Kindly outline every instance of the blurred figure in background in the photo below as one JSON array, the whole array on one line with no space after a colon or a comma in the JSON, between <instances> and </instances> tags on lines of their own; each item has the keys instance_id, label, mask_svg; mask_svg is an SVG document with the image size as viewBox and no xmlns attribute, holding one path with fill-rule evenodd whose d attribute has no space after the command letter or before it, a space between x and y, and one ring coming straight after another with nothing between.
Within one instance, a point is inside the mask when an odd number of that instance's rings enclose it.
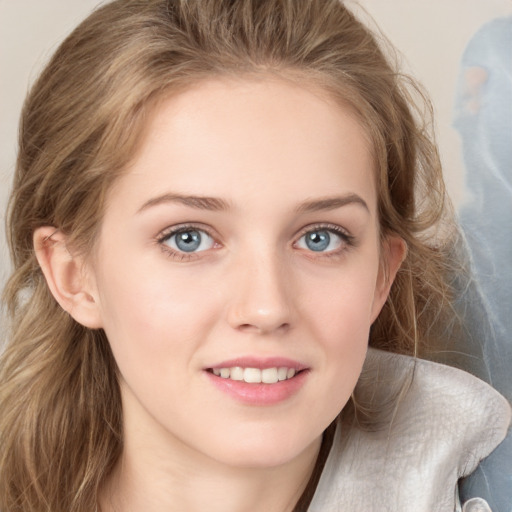
<instances>
[{"instance_id":1,"label":"blurred figure in background","mask_svg":"<svg viewBox=\"0 0 512 512\"><path fill-rule=\"evenodd\" d=\"M497 19L484 25L472 38L463 55L456 101L455 126L461 136L469 197L460 210L460 218L466 237L475 280L465 289L462 312L466 320L467 334L471 333L472 355L478 356L471 361L458 362L489 382L506 396L512 400L512 375L511 371L512 351L512 109L512 17ZM478 496L485 496L493 510L507 512L512 510L510 493L512 488L512 436L511 433L503 443L462 486L462 499ZM468 340L464 336L460 342L464 346L456 347L462 352L467 353ZM475 361L483 361L483 366L475 367Z\"/></svg>"}]
</instances>

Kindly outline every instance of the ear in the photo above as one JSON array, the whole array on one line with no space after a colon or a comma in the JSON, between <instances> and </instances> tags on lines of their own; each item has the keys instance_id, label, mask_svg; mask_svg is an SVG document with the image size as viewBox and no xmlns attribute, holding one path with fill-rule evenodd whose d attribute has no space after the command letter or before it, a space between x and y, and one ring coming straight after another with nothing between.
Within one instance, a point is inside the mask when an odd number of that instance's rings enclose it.
<instances>
[{"instance_id":1,"label":"ear","mask_svg":"<svg viewBox=\"0 0 512 512\"><path fill-rule=\"evenodd\" d=\"M388 235L383 242L381 252L381 259L372 308L372 316L371 321L373 323L379 314L387 299L391 287L398 271L407 254L407 245L403 239L397 235Z\"/></svg>"},{"instance_id":2,"label":"ear","mask_svg":"<svg viewBox=\"0 0 512 512\"><path fill-rule=\"evenodd\" d=\"M89 328L94 329L102 327L95 285L90 272L88 272L82 258L72 253L67 244L67 238L62 232L51 226L45 226L35 230L33 240L36 257L44 275L50 290L56 300L64 310L68 312L77 322Z\"/></svg>"}]
</instances>

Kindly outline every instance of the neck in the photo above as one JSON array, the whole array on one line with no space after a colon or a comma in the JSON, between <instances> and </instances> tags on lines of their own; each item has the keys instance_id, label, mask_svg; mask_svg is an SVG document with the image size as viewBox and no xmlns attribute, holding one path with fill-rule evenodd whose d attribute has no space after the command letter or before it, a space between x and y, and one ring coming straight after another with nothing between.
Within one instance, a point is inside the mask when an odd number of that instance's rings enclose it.
<instances>
[{"instance_id":1,"label":"neck","mask_svg":"<svg viewBox=\"0 0 512 512\"><path fill-rule=\"evenodd\" d=\"M165 510L170 512L186 510L190 512L202 511L217 512L292 512L307 484L313 471L321 443L319 438L292 461L275 467L255 468L231 467L208 458L190 454L185 458L179 450L168 456L163 456L161 450L157 453L143 453L131 449L132 445L127 439L122 457L102 493L100 503L102 512L149 512ZM182 451L189 451L185 446Z\"/></svg>"},{"instance_id":2,"label":"neck","mask_svg":"<svg viewBox=\"0 0 512 512\"><path fill-rule=\"evenodd\" d=\"M143 410L137 400L126 389L123 398L123 452L112 474L100 492L99 503L102 512L183 512L204 512L292 512L310 479L321 447L321 435L290 459L283 459L276 453L267 460L264 456L258 463L258 457L254 458L254 449L250 449L253 465L241 464L245 457L236 456L232 459L222 457L222 451L214 451L215 457L180 439Z\"/></svg>"}]
</instances>

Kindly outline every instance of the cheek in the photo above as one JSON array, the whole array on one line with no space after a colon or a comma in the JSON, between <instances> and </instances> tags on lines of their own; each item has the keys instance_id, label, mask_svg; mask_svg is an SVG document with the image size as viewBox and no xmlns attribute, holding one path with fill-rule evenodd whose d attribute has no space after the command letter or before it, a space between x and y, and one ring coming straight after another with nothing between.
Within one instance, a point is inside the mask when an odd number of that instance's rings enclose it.
<instances>
[{"instance_id":1,"label":"cheek","mask_svg":"<svg viewBox=\"0 0 512 512\"><path fill-rule=\"evenodd\" d=\"M332 413L336 415L346 403L358 380L366 354L371 324L377 274L376 266L360 264L341 269L320 286L308 287L312 290L308 295L308 301L303 304L302 317L308 318L312 336L322 348L323 357L320 369L319 376L327 386L326 393L326 402L330 403ZM375 257L372 261L378 261Z\"/></svg>"},{"instance_id":2,"label":"cheek","mask_svg":"<svg viewBox=\"0 0 512 512\"><path fill-rule=\"evenodd\" d=\"M316 318L316 325L323 331L327 341L336 345L341 344L342 340L348 343L352 341L356 342L367 335L372 321L377 277L377 264L366 263L362 260L330 273L320 280L316 277L304 280L302 296L307 298L307 302L303 303L304 312L312 319ZM377 258L373 258L369 261L377 261Z\"/></svg>"},{"instance_id":3,"label":"cheek","mask_svg":"<svg viewBox=\"0 0 512 512\"><path fill-rule=\"evenodd\" d=\"M133 265L125 259L114 264L106 264L98 285L104 328L121 371L124 365L138 365L143 360L157 368L168 369L183 363L182 356L193 351L218 316L215 293L204 286L199 286L194 278L186 272L170 273L168 262L164 261L161 267L156 266L154 261L147 265L141 264L141 259Z\"/></svg>"}]
</instances>

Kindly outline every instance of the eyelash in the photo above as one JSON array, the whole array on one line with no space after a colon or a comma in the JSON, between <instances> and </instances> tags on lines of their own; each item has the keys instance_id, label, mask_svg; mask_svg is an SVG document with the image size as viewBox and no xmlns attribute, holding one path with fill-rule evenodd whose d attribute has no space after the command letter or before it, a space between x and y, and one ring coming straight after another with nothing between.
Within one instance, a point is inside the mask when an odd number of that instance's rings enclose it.
<instances>
[{"instance_id":1,"label":"eyelash","mask_svg":"<svg viewBox=\"0 0 512 512\"><path fill-rule=\"evenodd\" d=\"M217 245L214 235L207 229L203 226L191 224L189 225L181 225L166 229L157 236L156 241L166 256L178 261L190 261L198 257L198 252L191 252L189 253L175 250L165 244L165 242L169 240L173 237L181 233L186 233L192 231L198 231L202 233L206 233L213 240L215 245ZM198 251L202 253L206 251Z\"/></svg>"},{"instance_id":2,"label":"eyelash","mask_svg":"<svg viewBox=\"0 0 512 512\"><path fill-rule=\"evenodd\" d=\"M315 251L304 249L304 251L313 254L315 258L330 258L342 255L347 250L357 245L355 237L351 235L343 228L334 224L315 224L303 228L293 244L295 246L306 234L318 231L324 231L333 233L341 239L341 247L327 252L319 251L315 253ZM190 224L188 225L182 225L166 229L157 236L156 241L164 253L169 257L178 261L190 261L198 257L198 253L207 251L197 251L188 253L181 251L176 251L164 243L169 240L174 236L191 231L198 231L206 234L213 240L215 245L218 245L213 234L203 226Z\"/></svg>"},{"instance_id":3,"label":"eyelash","mask_svg":"<svg viewBox=\"0 0 512 512\"><path fill-rule=\"evenodd\" d=\"M317 224L306 226L300 233L294 245L306 235L309 233L321 231L325 231L329 233L333 233L341 239L341 247L327 252L317 252L310 250L304 250L313 255L314 258L327 258L340 257L348 250L357 246L356 238L339 225L326 223L328 224Z\"/></svg>"}]
</instances>

